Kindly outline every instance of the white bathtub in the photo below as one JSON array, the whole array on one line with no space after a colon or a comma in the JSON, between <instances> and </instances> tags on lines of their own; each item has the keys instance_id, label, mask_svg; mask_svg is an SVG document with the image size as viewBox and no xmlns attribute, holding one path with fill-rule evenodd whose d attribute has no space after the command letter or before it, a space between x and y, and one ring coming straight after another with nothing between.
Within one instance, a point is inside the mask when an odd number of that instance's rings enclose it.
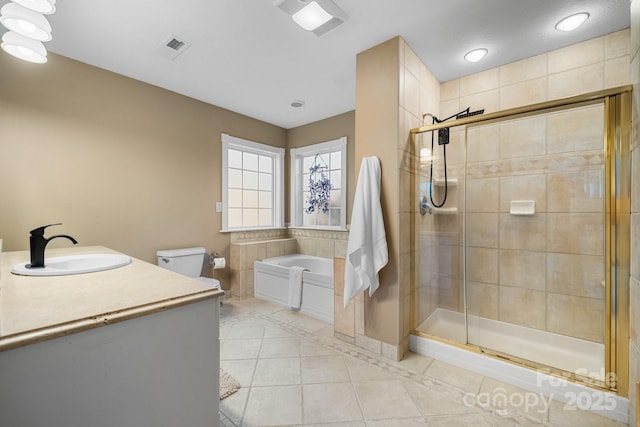
<instances>
[{"instance_id":1,"label":"white bathtub","mask_svg":"<svg viewBox=\"0 0 640 427\"><path fill-rule=\"evenodd\" d=\"M266 300L287 307L288 305L289 267L294 266L304 267L310 271L303 271L302 299L300 312L316 318L333 324L334 312L333 259L297 254L283 256L254 261L254 294L256 298Z\"/></svg>"}]
</instances>

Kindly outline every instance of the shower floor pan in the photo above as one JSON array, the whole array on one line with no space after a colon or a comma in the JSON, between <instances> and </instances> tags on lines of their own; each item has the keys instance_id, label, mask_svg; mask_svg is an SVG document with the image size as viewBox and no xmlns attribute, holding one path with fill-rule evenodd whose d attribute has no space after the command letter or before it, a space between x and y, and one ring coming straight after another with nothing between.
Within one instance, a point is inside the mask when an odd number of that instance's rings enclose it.
<instances>
[{"instance_id":1,"label":"shower floor pan","mask_svg":"<svg viewBox=\"0 0 640 427\"><path fill-rule=\"evenodd\" d=\"M600 380L604 380L605 354L604 345L589 341L490 319L468 315L469 343L488 349L562 370ZM458 343L466 344L465 333L464 313L439 308L416 329L423 333Z\"/></svg>"}]
</instances>

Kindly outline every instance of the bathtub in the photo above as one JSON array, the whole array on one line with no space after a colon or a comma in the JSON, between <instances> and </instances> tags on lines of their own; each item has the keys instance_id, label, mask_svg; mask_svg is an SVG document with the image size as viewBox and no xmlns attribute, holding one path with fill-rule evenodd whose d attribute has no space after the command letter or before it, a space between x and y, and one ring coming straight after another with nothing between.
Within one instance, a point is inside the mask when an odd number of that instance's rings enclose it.
<instances>
[{"instance_id":1,"label":"bathtub","mask_svg":"<svg viewBox=\"0 0 640 427\"><path fill-rule=\"evenodd\" d=\"M254 296L259 299L265 300L288 308L289 267L296 266L304 267L310 271L303 271L302 299L300 312L332 324L334 320L334 304L333 259L297 254L289 255L254 261Z\"/></svg>"}]
</instances>

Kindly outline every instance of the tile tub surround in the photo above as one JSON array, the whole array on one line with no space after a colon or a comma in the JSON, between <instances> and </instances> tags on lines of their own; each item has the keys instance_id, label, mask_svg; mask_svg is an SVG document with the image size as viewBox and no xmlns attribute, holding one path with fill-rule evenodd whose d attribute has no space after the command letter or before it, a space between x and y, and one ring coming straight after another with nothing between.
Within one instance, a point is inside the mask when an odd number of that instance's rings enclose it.
<instances>
[{"instance_id":1,"label":"tile tub surround","mask_svg":"<svg viewBox=\"0 0 640 427\"><path fill-rule=\"evenodd\" d=\"M357 346L333 337L333 326L263 301L231 298L221 307L221 366L242 384L241 390L220 402L221 426L329 425L361 427L370 426L409 426L413 425L446 426L451 425L484 427L549 425L556 427L592 426L596 427L620 427L624 424L553 401L549 403L533 393L412 352L399 362L391 361ZM519 404L521 398L530 398L531 405Z\"/></svg>"},{"instance_id":2,"label":"tile tub surround","mask_svg":"<svg viewBox=\"0 0 640 427\"><path fill-rule=\"evenodd\" d=\"M253 297L254 261L261 259L293 254L311 255L330 259L336 256L345 256L347 247L348 231L317 230L307 229L282 229L280 230L269 230L238 232L232 233L231 240L229 271L229 294L239 298L248 298Z\"/></svg>"},{"instance_id":3,"label":"tile tub surround","mask_svg":"<svg viewBox=\"0 0 640 427\"><path fill-rule=\"evenodd\" d=\"M230 273L229 277L230 287L229 291L232 296L239 298L251 298L254 294L254 261L263 259L293 254L297 253L297 243L295 239L291 238L281 238L277 239L252 241L243 241L231 243L230 254Z\"/></svg>"}]
</instances>

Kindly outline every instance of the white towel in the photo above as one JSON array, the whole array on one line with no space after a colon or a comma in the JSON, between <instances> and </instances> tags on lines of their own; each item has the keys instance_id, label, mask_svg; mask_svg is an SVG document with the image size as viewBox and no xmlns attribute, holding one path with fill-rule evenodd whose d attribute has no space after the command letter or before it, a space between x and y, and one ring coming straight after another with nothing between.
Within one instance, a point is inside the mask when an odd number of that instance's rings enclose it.
<instances>
[{"instance_id":1,"label":"white towel","mask_svg":"<svg viewBox=\"0 0 640 427\"><path fill-rule=\"evenodd\" d=\"M303 275L303 271L307 270L306 268L297 266L293 266L289 268L289 288L288 303L289 307L295 310L299 310L301 306L302 290Z\"/></svg>"},{"instance_id":2,"label":"white towel","mask_svg":"<svg viewBox=\"0 0 640 427\"><path fill-rule=\"evenodd\" d=\"M353 205L345 268L344 303L345 308L356 295L368 288L370 297L376 291L379 286L378 272L388 263L388 250L380 200L380 186L381 172L379 159L375 157L366 157L362 159Z\"/></svg>"}]
</instances>

